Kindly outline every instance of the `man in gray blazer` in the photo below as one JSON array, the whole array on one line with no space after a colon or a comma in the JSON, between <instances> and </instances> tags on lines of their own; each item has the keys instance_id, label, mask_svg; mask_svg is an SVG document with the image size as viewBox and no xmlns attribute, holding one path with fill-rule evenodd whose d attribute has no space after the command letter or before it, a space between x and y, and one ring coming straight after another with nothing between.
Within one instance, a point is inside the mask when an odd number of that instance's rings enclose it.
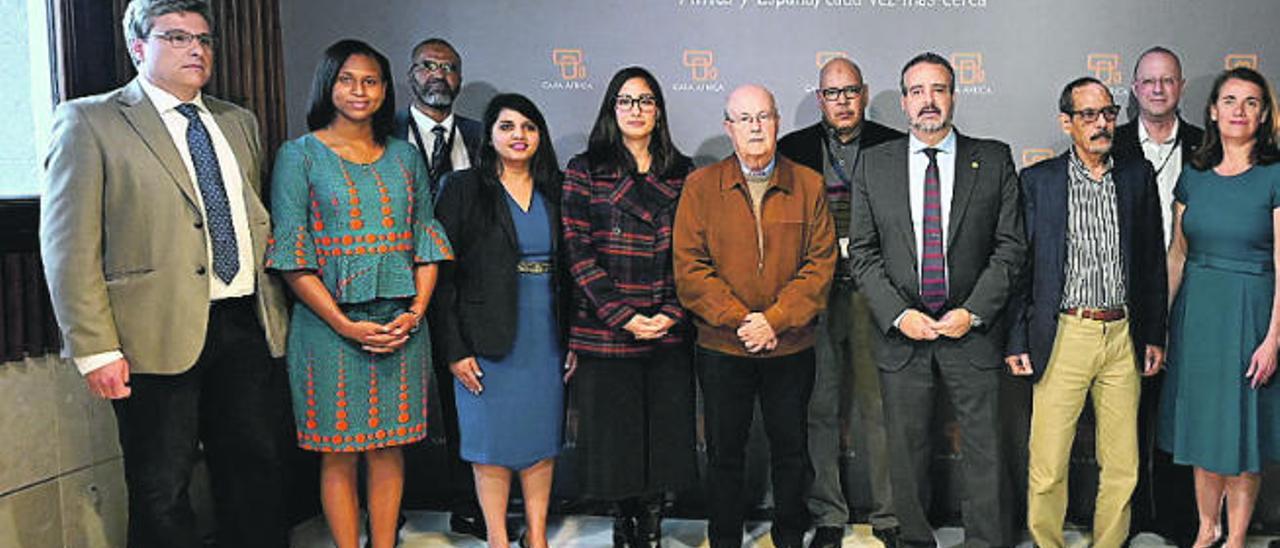
<instances>
[{"instance_id":1,"label":"man in gray blazer","mask_svg":"<svg viewBox=\"0 0 1280 548\"><path fill-rule=\"evenodd\" d=\"M73 359L93 394L112 400L118 424L129 494L129 547L203 547L186 491L201 445L212 476L219 546L287 546L282 510L280 443L285 424L284 369L271 359L284 354L285 314L279 285L263 273L263 256L270 231L268 215L261 201L261 154L256 121L249 111L200 93L211 74L213 34L206 0L132 0L124 13L124 36L140 76L118 90L61 104L55 113L40 231L46 273L67 356Z\"/></svg>"},{"instance_id":2,"label":"man in gray blazer","mask_svg":"<svg viewBox=\"0 0 1280 548\"><path fill-rule=\"evenodd\" d=\"M858 287L867 297L878 331L876 348L888 434L895 509L904 546L936 545L926 514L930 501L931 425L936 392L941 384L949 395L959 422L965 546L1010 546L1016 541L1001 495L1001 459L997 426L997 393L1007 321L1006 304L1025 262L1026 246L1017 179L1009 148L1005 143L962 136L953 128L954 72L947 59L927 52L908 61L901 75L902 107L910 121L910 135L865 150L854 175L849 251L851 265Z\"/></svg>"}]
</instances>

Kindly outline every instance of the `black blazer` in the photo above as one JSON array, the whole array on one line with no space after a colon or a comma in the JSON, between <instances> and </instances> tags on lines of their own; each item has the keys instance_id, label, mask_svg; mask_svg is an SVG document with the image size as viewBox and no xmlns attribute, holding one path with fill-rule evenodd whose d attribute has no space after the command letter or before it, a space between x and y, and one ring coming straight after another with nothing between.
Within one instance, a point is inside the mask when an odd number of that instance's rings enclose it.
<instances>
[{"instance_id":1,"label":"black blazer","mask_svg":"<svg viewBox=\"0 0 1280 548\"><path fill-rule=\"evenodd\" d=\"M514 224L505 202L505 190L496 178L479 175L474 169L449 173L436 208L436 217L443 226L455 252L455 261L442 263L428 317L436 359L449 364L466 357L478 355L493 358L504 356L511 350L516 333L519 248ZM553 234L553 270L557 319L563 339L567 282L563 253L559 189L562 181L535 183L535 191L543 197L548 213L548 222Z\"/></svg>"},{"instance_id":2,"label":"black blazer","mask_svg":"<svg viewBox=\"0 0 1280 548\"><path fill-rule=\"evenodd\" d=\"M484 129L481 122L454 113L455 127L458 134L462 139L468 154L470 165L474 167L478 164L478 153ZM394 136L417 145L409 128L414 120L407 109L396 112ZM419 149L425 165L430 166L429 152Z\"/></svg>"},{"instance_id":3,"label":"black blazer","mask_svg":"<svg viewBox=\"0 0 1280 548\"><path fill-rule=\"evenodd\" d=\"M789 159L823 174L823 153L826 131L821 121L802 129L789 133L778 141L778 152ZM860 143L860 150L865 150L887 141L905 137L904 133L864 118Z\"/></svg>"},{"instance_id":4,"label":"black blazer","mask_svg":"<svg viewBox=\"0 0 1280 548\"><path fill-rule=\"evenodd\" d=\"M1139 141L1138 130L1139 118L1134 119L1116 129L1113 146L1111 154L1114 160L1118 162L1145 158ZM1179 117L1179 127L1176 139L1180 144L1183 164L1189 162L1193 153L1197 150L1201 143L1204 133L1202 129L1187 122Z\"/></svg>"},{"instance_id":5,"label":"black blazer","mask_svg":"<svg viewBox=\"0 0 1280 548\"><path fill-rule=\"evenodd\" d=\"M1021 174L1024 198L1027 237L1031 248L1029 271L1012 306L1014 319L1010 332L1007 355L1030 353L1034 380L1038 380L1046 369L1054 343L1064 287L1067 238L1069 152L1027 168ZM1154 171L1150 163L1140 157L1123 160L1114 157L1112 176L1116 185L1119 232L1131 333L1138 367L1142 367L1145 345L1164 346L1167 310L1167 280L1161 212Z\"/></svg>"},{"instance_id":6,"label":"black blazer","mask_svg":"<svg viewBox=\"0 0 1280 548\"><path fill-rule=\"evenodd\" d=\"M909 193L908 139L904 137L864 150L854 175L849 249L851 267L859 288L867 298L880 335L876 349L878 366L887 371L901 370L914 360L937 359L940 363L957 364L966 363L981 370L1001 367L1008 325L1005 307L1025 264L1026 244L1017 176L1008 145L998 141L972 138L957 133L954 188L947 231L948 297L943 309L964 308L984 321L958 340L912 341L891 325L906 308L925 310L920 298L917 241L912 223Z\"/></svg>"}]
</instances>

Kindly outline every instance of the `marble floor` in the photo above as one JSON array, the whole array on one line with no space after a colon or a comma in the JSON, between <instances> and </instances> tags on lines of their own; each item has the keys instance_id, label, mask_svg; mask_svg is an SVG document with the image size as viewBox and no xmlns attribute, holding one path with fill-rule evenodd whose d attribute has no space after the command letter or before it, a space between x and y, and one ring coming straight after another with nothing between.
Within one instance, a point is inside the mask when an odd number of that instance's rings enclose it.
<instances>
[{"instance_id":1,"label":"marble floor","mask_svg":"<svg viewBox=\"0 0 1280 548\"><path fill-rule=\"evenodd\" d=\"M408 521L403 531L402 548L438 548L442 547L483 548L486 544L470 536L449 533L447 512L411 511L407 513ZM602 548L611 546L611 519L606 517L576 515L565 517L553 516L549 527L549 544L556 548ZM663 548L690 548L708 546L705 535L706 523L702 520L670 519L663 522ZM329 548L333 546L322 517L316 517L297 526L292 533L292 548ZM870 525L856 524L847 529L843 544L844 548L879 548L882 544L872 536ZM768 537L768 522L752 522L748 524L744 545L757 548L773 548L773 544ZM963 540L963 531L958 528L944 528L937 532L940 548L959 547ZM1137 548L1156 548L1168 546L1159 536L1144 533L1136 538L1130 546ZM1090 545L1088 535L1078 531L1067 531L1067 548L1084 548ZM1266 548L1272 537L1257 537L1249 539L1248 548ZM1027 539L1018 548L1032 548L1032 543Z\"/></svg>"}]
</instances>

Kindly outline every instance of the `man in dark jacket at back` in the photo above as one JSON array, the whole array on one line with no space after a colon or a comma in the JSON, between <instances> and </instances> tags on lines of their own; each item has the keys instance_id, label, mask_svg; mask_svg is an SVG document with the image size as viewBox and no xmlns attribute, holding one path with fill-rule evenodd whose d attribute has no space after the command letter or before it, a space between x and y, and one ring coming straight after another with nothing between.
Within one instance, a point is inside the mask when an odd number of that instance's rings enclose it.
<instances>
[{"instance_id":1,"label":"man in dark jacket at back","mask_svg":"<svg viewBox=\"0 0 1280 548\"><path fill-rule=\"evenodd\" d=\"M408 76L413 98L410 107L397 114L395 136L406 140L419 150L429 171L431 189L433 198L439 195L438 185L442 177L450 172L469 168L475 164L483 130L481 122L455 114L453 107L460 89L462 78L460 55L450 43L440 38L429 38L414 46L411 55L411 65Z\"/></svg>"},{"instance_id":2,"label":"man in dark jacket at back","mask_svg":"<svg viewBox=\"0 0 1280 548\"><path fill-rule=\"evenodd\" d=\"M1181 118L1179 106L1185 83L1179 58L1172 50L1161 46L1152 46L1138 56L1133 72L1132 93L1139 111L1130 121L1116 129L1112 155L1118 161L1144 157L1154 168L1160 202L1165 248L1169 245L1172 235L1173 189L1185 164L1204 138L1202 129ZM1145 531L1158 533L1176 546L1192 545L1198 530L1196 521L1185 517L1196 515L1191 467L1174 464L1170 455L1155 449L1155 427L1162 376L1144 378L1139 414L1140 480L1134 494L1132 533Z\"/></svg>"},{"instance_id":3,"label":"man in dark jacket at back","mask_svg":"<svg viewBox=\"0 0 1280 548\"><path fill-rule=\"evenodd\" d=\"M842 492L840 416L852 396L862 419L856 431L866 440L869 477L873 507L870 516L873 534L889 548L897 547L897 521L893 513L886 452L887 448L878 378L871 348L873 326L864 297L854 289L844 244L848 233L851 177L862 150L899 137L904 134L864 118L869 91L855 62L842 57L829 60L820 70L819 87L815 93L822 115L822 121L788 134L779 141L779 153L824 175L829 207L842 242L827 307L818 327L816 380L810 401L808 422L810 459L815 476L806 501L817 529L811 547L820 548L840 546L849 517L848 504Z\"/></svg>"}]
</instances>

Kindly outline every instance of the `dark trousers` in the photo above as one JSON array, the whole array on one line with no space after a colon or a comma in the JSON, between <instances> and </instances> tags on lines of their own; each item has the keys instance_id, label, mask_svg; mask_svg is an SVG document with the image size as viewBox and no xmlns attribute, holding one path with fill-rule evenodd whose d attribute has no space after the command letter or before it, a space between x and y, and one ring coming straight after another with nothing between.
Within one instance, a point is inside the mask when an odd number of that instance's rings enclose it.
<instances>
[{"instance_id":1,"label":"dark trousers","mask_svg":"<svg viewBox=\"0 0 1280 548\"><path fill-rule=\"evenodd\" d=\"M889 439L890 471L893 484L894 509L900 523L902 539L907 545L926 546L936 545L927 513L931 503L930 464L934 454L932 425L937 390L941 383L949 394L960 426L961 484L965 494L962 508L966 547L1002 546L1013 543L1007 522L1009 516L1002 502L1001 472L1003 468L997 425L999 369L976 369L967 363L944 365L929 359L914 359L903 369L896 371L881 370L880 377Z\"/></svg>"},{"instance_id":2,"label":"dark trousers","mask_svg":"<svg viewBox=\"0 0 1280 548\"><path fill-rule=\"evenodd\" d=\"M864 444L872 506L868 518L874 530L890 529L899 526L892 508L892 491L888 468L887 443L878 371L872 350L875 328L865 296L854 291L851 283L836 280L830 291L827 311L820 316L817 342L815 383L808 410L808 445L814 477L808 496L808 508L816 527L844 527L850 516L843 489L842 439L844 424L852 417L854 405L859 419L850 429Z\"/></svg>"},{"instance_id":3,"label":"dark trousers","mask_svg":"<svg viewBox=\"0 0 1280 548\"><path fill-rule=\"evenodd\" d=\"M807 408L814 381L815 355L812 348L790 355L764 358L732 356L698 347L696 369L703 396L708 465L709 501L708 505L709 523L708 537L713 548L741 546L745 508L742 494L745 469L745 450L752 421L755 402L759 399L771 455L771 473L774 499L773 542L779 548L798 547L808 524L805 496L812 474L807 452Z\"/></svg>"},{"instance_id":4,"label":"dark trousers","mask_svg":"<svg viewBox=\"0 0 1280 548\"><path fill-rule=\"evenodd\" d=\"M1155 532L1179 547L1192 545L1198 532L1198 523L1192 467L1174 463L1171 455L1159 449L1156 444L1159 402L1164 375L1143 378L1138 418L1139 442L1139 475L1132 505L1131 533Z\"/></svg>"},{"instance_id":5,"label":"dark trousers","mask_svg":"<svg viewBox=\"0 0 1280 548\"><path fill-rule=\"evenodd\" d=\"M211 307L205 345L193 368L179 375L132 374L130 398L113 401L123 453L129 504L128 545L132 548L203 548L187 491L201 446L209 469L217 523L217 547L284 547L288 545L283 503L283 471L281 463L287 419L286 369L270 358L263 331L255 315L253 297L216 301Z\"/></svg>"},{"instance_id":6,"label":"dark trousers","mask_svg":"<svg viewBox=\"0 0 1280 548\"><path fill-rule=\"evenodd\" d=\"M453 388L454 378L445 359L433 359L434 375L433 384L435 388L432 393L440 404L440 416L434 420L440 421L444 428L445 446L447 453L447 484L435 488L444 492L449 511L455 514L480 521L481 514L475 492L473 470L471 464L462 459L460 453L460 435L455 396ZM407 466L426 466L431 463L425 457L429 449L426 444L416 444L406 449Z\"/></svg>"},{"instance_id":7,"label":"dark trousers","mask_svg":"<svg viewBox=\"0 0 1280 548\"><path fill-rule=\"evenodd\" d=\"M645 356L630 358L610 358L578 354L578 367L570 385L579 411L577 449L581 459L576 467L580 491L586 498L613 501L677 491L693 484L697 476L695 417L695 391L691 347L684 344L662 347Z\"/></svg>"}]
</instances>

